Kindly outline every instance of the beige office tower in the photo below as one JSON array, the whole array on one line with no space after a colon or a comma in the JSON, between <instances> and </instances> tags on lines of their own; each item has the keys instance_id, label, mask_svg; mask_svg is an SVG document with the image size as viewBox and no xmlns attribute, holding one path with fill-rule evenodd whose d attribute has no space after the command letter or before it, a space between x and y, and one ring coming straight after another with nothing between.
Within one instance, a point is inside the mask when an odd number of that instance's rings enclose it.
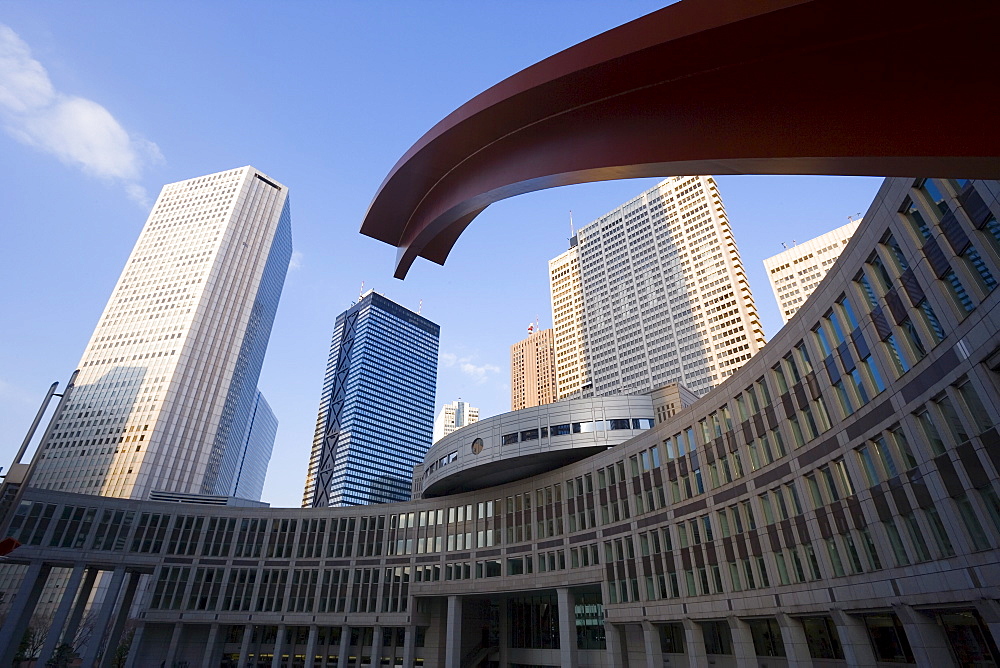
<instances>
[{"instance_id":1,"label":"beige office tower","mask_svg":"<svg viewBox=\"0 0 1000 668\"><path fill-rule=\"evenodd\" d=\"M584 323L583 296L580 271L579 254L574 236L571 248L549 262L550 289L554 336L554 354L556 370L556 399L589 396L591 388L584 335Z\"/></svg>"},{"instance_id":2,"label":"beige office tower","mask_svg":"<svg viewBox=\"0 0 1000 668\"><path fill-rule=\"evenodd\" d=\"M786 250L763 261L773 291L781 312L783 323L787 323L827 274L861 222L860 218L818 237L796 244Z\"/></svg>"},{"instance_id":3,"label":"beige office tower","mask_svg":"<svg viewBox=\"0 0 1000 668\"><path fill-rule=\"evenodd\" d=\"M253 168L245 167L165 185L156 201L80 361L76 385L42 450L31 486L70 492L147 500L154 491L179 494L202 494L259 499L275 434L258 444L251 432L265 421L256 386L291 253L291 230L287 189Z\"/></svg>"},{"instance_id":4,"label":"beige office tower","mask_svg":"<svg viewBox=\"0 0 1000 668\"><path fill-rule=\"evenodd\" d=\"M709 176L671 177L579 230L576 236L582 294L583 328L587 363L594 396L647 393L672 383L680 383L700 397L731 375L764 345L764 338L749 285L715 181ZM557 337L563 334L557 323Z\"/></svg>"},{"instance_id":5,"label":"beige office tower","mask_svg":"<svg viewBox=\"0 0 1000 668\"><path fill-rule=\"evenodd\" d=\"M556 372L553 347L553 328L533 332L525 339L511 346L511 411L551 403L556 400Z\"/></svg>"}]
</instances>

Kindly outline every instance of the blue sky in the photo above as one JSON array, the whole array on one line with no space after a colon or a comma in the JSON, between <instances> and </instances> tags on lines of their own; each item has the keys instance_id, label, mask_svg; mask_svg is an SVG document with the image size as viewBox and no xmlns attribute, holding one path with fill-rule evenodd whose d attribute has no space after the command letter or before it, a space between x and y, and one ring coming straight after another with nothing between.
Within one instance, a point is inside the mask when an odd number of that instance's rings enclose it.
<instances>
[{"instance_id":1,"label":"blue sky","mask_svg":"<svg viewBox=\"0 0 1000 668\"><path fill-rule=\"evenodd\" d=\"M464 234L444 268L418 259L405 282L392 278L395 249L357 234L362 216L388 169L427 129L469 98L537 60L662 6L655 2L430 2L32 2L13 0L0 5L0 176L3 180L0 262L0 465L9 464L48 384L72 373L161 185L251 163L291 188L295 257L287 278L260 385L281 422L263 499L279 507L299 504L333 319L358 296L361 282L414 310L423 299L423 314L442 327L437 406L460 397L491 415L509 410L509 348L535 319L550 327L547 261L566 248L571 209L578 228L657 182L644 180L589 184L533 193L490 206ZM769 338L782 323L760 263L787 243L821 234L865 211L880 183L879 178L719 177L720 188Z\"/></svg>"}]
</instances>

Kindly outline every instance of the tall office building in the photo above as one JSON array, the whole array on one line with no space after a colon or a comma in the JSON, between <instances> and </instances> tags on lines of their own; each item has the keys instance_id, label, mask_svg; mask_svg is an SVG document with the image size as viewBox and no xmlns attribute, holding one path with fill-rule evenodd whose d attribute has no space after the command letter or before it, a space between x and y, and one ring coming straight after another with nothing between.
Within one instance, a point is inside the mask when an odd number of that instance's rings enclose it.
<instances>
[{"instance_id":1,"label":"tall office building","mask_svg":"<svg viewBox=\"0 0 1000 668\"><path fill-rule=\"evenodd\" d=\"M326 371L303 498L303 507L342 506L393 502L411 498L413 467L420 463L432 440L440 326L371 290L336 319Z\"/></svg>"},{"instance_id":2,"label":"tall office building","mask_svg":"<svg viewBox=\"0 0 1000 668\"><path fill-rule=\"evenodd\" d=\"M574 235L569 249L549 262L550 289L554 335L554 357L556 369L556 399L562 399L575 396L586 396L592 389L590 381L584 332L583 296L577 239Z\"/></svg>"},{"instance_id":3,"label":"tall office building","mask_svg":"<svg viewBox=\"0 0 1000 668\"><path fill-rule=\"evenodd\" d=\"M529 328L531 332L527 338L511 346L511 411L551 403L556 400L556 370L553 345L554 339L554 329L536 330Z\"/></svg>"},{"instance_id":4,"label":"tall office building","mask_svg":"<svg viewBox=\"0 0 1000 668\"><path fill-rule=\"evenodd\" d=\"M862 221L858 219L827 233L798 244L763 261L771 287L778 302L784 324L788 321L805 301L826 275Z\"/></svg>"},{"instance_id":5,"label":"tall office building","mask_svg":"<svg viewBox=\"0 0 1000 668\"><path fill-rule=\"evenodd\" d=\"M246 427L241 454L238 460L238 471L226 496L248 499L261 499L263 488L277 430L278 422L271 408L262 393L257 391L249 422Z\"/></svg>"},{"instance_id":6,"label":"tall office building","mask_svg":"<svg viewBox=\"0 0 1000 668\"><path fill-rule=\"evenodd\" d=\"M646 393L671 383L680 383L700 396L729 376L764 345L764 338L750 289L714 178L706 176L671 177L579 230L576 237L582 296L582 325L580 337L572 333L577 320L562 317L556 324L556 337L586 348L586 357L580 357L578 363L587 365L594 396Z\"/></svg>"},{"instance_id":7,"label":"tall office building","mask_svg":"<svg viewBox=\"0 0 1000 668\"><path fill-rule=\"evenodd\" d=\"M434 421L433 442L437 441L460 428L479 421L479 410L460 399L444 405Z\"/></svg>"},{"instance_id":8,"label":"tall office building","mask_svg":"<svg viewBox=\"0 0 1000 668\"><path fill-rule=\"evenodd\" d=\"M291 253L291 226L287 189L250 166L166 185L162 189L82 357L74 391L45 443L31 484L36 487L145 500L152 491L216 495L249 494L259 500L261 484L241 481L241 471L265 470L273 442L273 429L252 428L259 395L256 386Z\"/></svg>"}]
</instances>

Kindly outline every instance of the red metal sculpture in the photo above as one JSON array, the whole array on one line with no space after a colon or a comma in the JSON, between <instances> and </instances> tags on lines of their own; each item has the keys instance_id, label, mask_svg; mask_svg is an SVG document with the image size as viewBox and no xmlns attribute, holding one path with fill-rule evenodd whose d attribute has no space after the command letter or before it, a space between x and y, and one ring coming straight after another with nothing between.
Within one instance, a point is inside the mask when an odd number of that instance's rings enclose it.
<instances>
[{"instance_id":1,"label":"red metal sculpture","mask_svg":"<svg viewBox=\"0 0 1000 668\"><path fill-rule=\"evenodd\" d=\"M514 195L554 186L620 178L698 174L801 174L957 176L1000 179L1000 79L994 33L1000 22L1000 1L962 0L946 3L904 0L686 0L587 40L525 69L470 100L432 128L397 163L381 185L366 214L361 232L400 248L395 275L402 279L417 256L442 264L462 231L489 204Z\"/></svg>"}]
</instances>

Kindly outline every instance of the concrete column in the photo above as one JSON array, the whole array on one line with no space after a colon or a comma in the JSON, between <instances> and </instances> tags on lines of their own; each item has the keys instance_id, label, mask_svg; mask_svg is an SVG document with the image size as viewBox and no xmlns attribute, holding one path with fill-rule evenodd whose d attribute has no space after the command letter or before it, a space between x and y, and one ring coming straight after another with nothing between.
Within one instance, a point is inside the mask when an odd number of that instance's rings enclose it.
<instances>
[{"instance_id":1,"label":"concrete column","mask_svg":"<svg viewBox=\"0 0 1000 668\"><path fill-rule=\"evenodd\" d=\"M314 668L318 631L318 626L312 623L309 627L305 656L304 668ZM207 665L205 668L209 668Z\"/></svg>"},{"instance_id":2,"label":"concrete column","mask_svg":"<svg viewBox=\"0 0 1000 668\"><path fill-rule=\"evenodd\" d=\"M604 626L605 626L607 654L606 664L607 668L625 668L628 664L627 658L621 630L613 623L605 621Z\"/></svg>"},{"instance_id":3,"label":"concrete column","mask_svg":"<svg viewBox=\"0 0 1000 668\"><path fill-rule=\"evenodd\" d=\"M557 589L558 618L560 646L560 660L562 668L572 668L578 665L578 658L575 609L575 596L571 590L565 587Z\"/></svg>"},{"instance_id":4,"label":"concrete column","mask_svg":"<svg viewBox=\"0 0 1000 668\"><path fill-rule=\"evenodd\" d=\"M125 664L125 668L135 668L138 657L142 647L142 642L145 626L145 622L140 621L135 630L129 652ZM215 666L211 666L208 668L215 668Z\"/></svg>"},{"instance_id":5,"label":"concrete column","mask_svg":"<svg viewBox=\"0 0 1000 668\"><path fill-rule=\"evenodd\" d=\"M72 569L62 597L53 618L43 646L39 654L38 665L43 666L51 659L56 648L60 643L62 632L73 606L74 599L82 581L86 568L85 564L76 564Z\"/></svg>"},{"instance_id":6,"label":"concrete column","mask_svg":"<svg viewBox=\"0 0 1000 668\"><path fill-rule=\"evenodd\" d=\"M275 640L271 665L271 668L280 668L281 664L281 656L284 650L284 644L286 633L286 624L279 624L277 628L277 632Z\"/></svg>"},{"instance_id":7,"label":"concrete column","mask_svg":"<svg viewBox=\"0 0 1000 668\"><path fill-rule=\"evenodd\" d=\"M380 625L373 628L373 634L372 645L370 649L371 665L375 667L380 666L380 656L383 643L383 629Z\"/></svg>"},{"instance_id":8,"label":"concrete column","mask_svg":"<svg viewBox=\"0 0 1000 668\"><path fill-rule=\"evenodd\" d=\"M499 662L501 667L506 667L509 662L509 656L510 636L508 602L506 598L501 598L498 602L499 621L498 626L499 648Z\"/></svg>"},{"instance_id":9,"label":"concrete column","mask_svg":"<svg viewBox=\"0 0 1000 668\"><path fill-rule=\"evenodd\" d=\"M738 668L754 668L758 665L755 650L751 633L748 625L736 616L731 616L727 618L729 624L732 640L733 650Z\"/></svg>"},{"instance_id":10,"label":"concrete column","mask_svg":"<svg viewBox=\"0 0 1000 668\"><path fill-rule=\"evenodd\" d=\"M877 663L867 630L863 622L840 609L831 609L831 617L835 625L847 664L851 666L872 666Z\"/></svg>"},{"instance_id":11,"label":"concrete column","mask_svg":"<svg viewBox=\"0 0 1000 668\"><path fill-rule=\"evenodd\" d=\"M76 649L74 642L84 615L95 583L99 572L98 568L88 567L85 572L82 584L63 634L64 642L71 645Z\"/></svg>"},{"instance_id":12,"label":"concrete column","mask_svg":"<svg viewBox=\"0 0 1000 668\"><path fill-rule=\"evenodd\" d=\"M413 623L405 627L404 641L403 668L413 668L415 660L415 655L416 627Z\"/></svg>"},{"instance_id":13,"label":"concrete column","mask_svg":"<svg viewBox=\"0 0 1000 668\"><path fill-rule=\"evenodd\" d=\"M658 632L657 628L650 621L643 621L641 624L643 634L645 660L647 668L662 668L663 664L663 654Z\"/></svg>"},{"instance_id":14,"label":"concrete column","mask_svg":"<svg viewBox=\"0 0 1000 668\"><path fill-rule=\"evenodd\" d=\"M347 668L348 664L349 652L351 636L351 626L343 626L341 629L341 635L337 668Z\"/></svg>"},{"instance_id":15,"label":"concrete column","mask_svg":"<svg viewBox=\"0 0 1000 668\"><path fill-rule=\"evenodd\" d=\"M926 666L939 666L950 665L953 660L947 637L944 631L934 620L906 605L895 604L893 610L899 618L903 626L917 665Z\"/></svg>"},{"instance_id":16,"label":"concrete column","mask_svg":"<svg viewBox=\"0 0 1000 668\"><path fill-rule=\"evenodd\" d=\"M704 637L703 629L699 623L689 619L683 619L685 648L689 668L698 668L708 665L707 652Z\"/></svg>"},{"instance_id":17,"label":"concrete column","mask_svg":"<svg viewBox=\"0 0 1000 668\"><path fill-rule=\"evenodd\" d=\"M203 653L201 665L202 668L216 668L220 662L217 656L218 636L220 628L220 623L211 623L209 631L209 635Z\"/></svg>"},{"instance_id":18,"label":"concrete column","mask_svg":"<svg viewBox=\"0 0 1000 668\"><path fill-rule=\"evenodd\" d=\"M254 624L245 624L244 631L240 651L237 668L246 668L249 654L249 649L254 628Z\"/></svg>"},{"instance_id":19,"label":"concrete column","mask_svg":"<svg viewBox=\"0 0 1000 668\"><path fill-rule=\"evenodd\" d=\"M50 565L39 562L35 562L29 565L19 588L8 610L7 620L0 628L0 666L12 665L20 643L32 617L38 600L43 590L51 569Z\"/></svg>"},{"instance_id":20,"label":"concrete column","mask_svg":"<svg viewBox=\"0 0 1000 668\"><path fill-rule=\"evenodd\" d=\"M95 615L93 631L86 645L86 650L83 656L83 666L97 666L97 658L101 648L103 639L107 632L112 616L115 611L118 598L126 572L124 566L119 566L113 571L104 597Z\"/></svg>"},{"instance_id":21,"label":"concrete column","mask_svg":"<svg viewBox=\"0 0 1000 668\"><path fill-rule=\"evenodd\" d=\"M460 664L462 656L462 598L456 595L452 595L447 597L447 607L445 641L446 645L445 660L445 668L461 668Z\"/></svg>"},{"instance_id":22,"label":"concrete column","mask_svg":"<svg viewBox=\"0 0 1000 668\"><path fill-rule=\"evenodd\" d=\"M806 668L812 667L812 660L807 641L802 624L785 613L778 613L776 617L781 633L786 656L790 665Z\"/></svg>"},{"instance_id":23,"label":"concrete column","mask_svg":"<svg viewBox=\"0 0 1000 668\"><path fill-rule=\"evenodd\" d=\"M104 654L99 668L111 668L112 661L121 640L124 629L129 617L130 610L140 578L140 573L128 573L123 596L109 634Z\"/></svg>"},{"instance_id":24,"label":"concrete column","mask_svg":"<svg viewBox=\"0 0 1000 668\"><path fill-rule=\"evenodd\" d=\"M183 631L184 622L176 622L173 628L171 637L164 662L164 668L172 668L176 660L177 651Z\"/></svg>"}]
</instances>

